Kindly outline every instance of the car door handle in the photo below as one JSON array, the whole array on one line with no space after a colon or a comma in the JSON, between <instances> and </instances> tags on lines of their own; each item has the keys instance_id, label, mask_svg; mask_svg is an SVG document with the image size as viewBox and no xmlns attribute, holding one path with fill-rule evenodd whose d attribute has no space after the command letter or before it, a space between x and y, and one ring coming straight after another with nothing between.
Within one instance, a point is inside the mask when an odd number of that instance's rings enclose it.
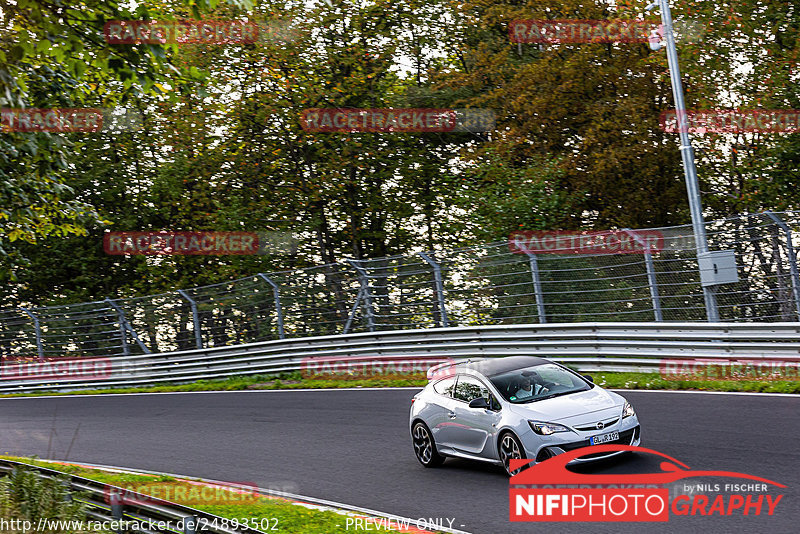
<instances>
[{"instance_id":1,"label":"car door handle","mask_svg":"<svg viewBox=\"0 0 800 534\"><path fill-rule=\"evenodd\" d=\"M456 418L456 414L457 413L450 411L448 413L449 418L452 419Z\"/></svg>"}]
</instances>

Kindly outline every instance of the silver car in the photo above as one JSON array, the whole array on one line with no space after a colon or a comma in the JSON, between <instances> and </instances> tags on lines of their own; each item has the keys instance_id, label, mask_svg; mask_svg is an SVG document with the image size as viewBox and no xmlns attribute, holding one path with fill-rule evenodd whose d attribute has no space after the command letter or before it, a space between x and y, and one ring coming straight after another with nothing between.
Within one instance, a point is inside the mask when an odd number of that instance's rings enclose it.
<instances>
[{"instance_id":1,"label":"silver car","mask_svg":"<svg viewBox=\"0 0 800 534\"><path fill-rule=\"evenodd\" d=\"M429 384L411 400L410 431L416 457L424 467L439 466L447 456L478 460L503 466L510 476L509 460L517 458L528 458L540 462L567 451L599 444L640 445L640 425L633 407L620 395L607 391L593 383L590 377L581 375L564 366L543 358L528 356L508 357L454 362L433 367L428 372ZM588 450L586 455L573 462L584 462L610 457L622 453L592 454Z\"/></svg>"}]
</instances>

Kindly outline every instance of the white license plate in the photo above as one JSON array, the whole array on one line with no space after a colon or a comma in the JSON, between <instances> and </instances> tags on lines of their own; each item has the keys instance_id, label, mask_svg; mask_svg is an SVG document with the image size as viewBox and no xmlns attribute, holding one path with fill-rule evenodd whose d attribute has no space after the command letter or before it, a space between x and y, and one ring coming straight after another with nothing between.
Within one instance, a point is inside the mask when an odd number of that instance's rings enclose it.
<instances>
[{"instance_id":1,"label":"white license plate","mask_svg":"<svg viewBox=\"0 0 800 534\"><path fill-rule=\"evenodd\" d=\"M590 442L591 445L597 445L615 441L619 439L619 432L613 432L609 433L591 437Z\"/></svg>"}]
</instances>

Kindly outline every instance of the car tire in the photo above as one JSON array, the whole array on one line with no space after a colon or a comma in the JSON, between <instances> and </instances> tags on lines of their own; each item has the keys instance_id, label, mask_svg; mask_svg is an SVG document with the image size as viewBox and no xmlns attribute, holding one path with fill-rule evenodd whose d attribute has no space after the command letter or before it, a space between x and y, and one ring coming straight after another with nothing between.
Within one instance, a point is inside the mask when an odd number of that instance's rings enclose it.
<instances>
[{"instance_id":1,"label":"car tire","mask_svg":"<svg viewBox=\"0 0 800 534\"><path fill-rule=\"evenodd\" d=\"M519 469L512 472L510 469L509 462L510 459L526 459L527 457L525 451L517 437L511 432L507 432L502 434L499 441L499 447L500 459L508 476L511 476L523 470Z\"/></svg>"},{"instance_id":2,"label":"car tire","mask_svg":"<svg viewBox=\"0 0 800 534\"><path fill-rule=\"evenodd\" d=\"M427 468L437 467L443 463L445 458L438 453L432 434L426 425L422 422L416 422L412 428L412 442L414 449L415 455L420 463Z\"/></svg>"}]
</instances>

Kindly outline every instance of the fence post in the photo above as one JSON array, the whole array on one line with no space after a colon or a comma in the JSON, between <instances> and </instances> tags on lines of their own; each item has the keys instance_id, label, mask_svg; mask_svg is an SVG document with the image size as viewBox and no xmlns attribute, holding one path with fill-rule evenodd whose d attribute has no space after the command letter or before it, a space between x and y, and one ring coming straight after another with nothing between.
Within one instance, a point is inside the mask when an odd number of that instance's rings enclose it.
<instances>
[{"instance_id":1,"label":"fence post","mask_svg":"<svg viewBox=\"0 0 800 534\"><path fill-rule=\"evenodd\" d=\"M276 309L279 338L284 340L285 336L282 307L281 305L279 289L276 283L263 273L259 273L256 275L265 281L272 287L274 303Z\"/></svg>"},{"instance_id":2,"label":"fence post","mask_svg":"<svg viewBox=\"0 0 800 534\"><path fill-rule=\"evenodd\" d=\"M535 298L539 323L547 323L545 308L538 264L538 260L537 255L526 250L525 253L528 257L529 261L534 288Z\"/></svg>"},{"instance_id":3,"label":"fence post","mask_svg":"<svg viewBox=\"0 0 800 534\"><path fill-rule=\"evenodd\" d=\"M370 332L375 332L374 313L372 299L369 287L369 280L366 270L360 264L359 260L348 259L347 262L358 272L361 289L356 300L356 306L359 300L363 296L366 314L367 326ZM355 304L345 327L349 330L352 321L356 307Z\"/></svg>"},{"instance_id":4,"label":"fence post","mask_svg":"<svg viewBox=\"0 0 800 534\"><path fill-rule=\"evenodd\" d=\"M177 292L185 299L189 302L192 311L193 317L193 322L196 342L196 346L199 350L203 348L202 339L202 334L200 328L199 314L196 303L184 290L178 290Z\"/></svg>"},{"instance_id":5,"label":"fence post","mask_svg":"<svg viewBox=\"0 0 800 534\"><path fill-rule=\"evenodd\" d=\"M625 228L621 230L632 237L643 249L649 286L655 321L662 322L663 318L660 299L653 260L649 244L634 231L628 228Z\"/></svg>"},{"instance_id":6,"label":"fence post","mask_svg":"<svg viewBox=\"0 0 800 534\"><path fill-rule=\"evenodd\" d=\"M38 317L25 307L21 307L22 311L26 314L33 320L35 329L36 340L37 350L38 356L40 361L44 361L44 356L40 323Z\"/></svg>"},{"instance_id":7,"label":"fence post","mask_svg":"<svg viewBox=\"0 0 800 534\"><path fill-rule=\"evenodd\" d=\"M793 244L793 235L789 226L780 218L770 211L763 212L768 216L784 231L787 242L787 250L790 266L790 271L792 279L792 286L795 303L796 312L800 321L800 274L798 274L797 259Z\"/></svg>"},{"instance_id":8,"label":"fence post","mask_svg":"<svg viewBox=\"0 0 800 534\"><path fill-rule=\"evenodd\" d=\"M363 286L359 288L356 300L351 308L350 312L342 333L345 334L349 333L353 321L357 310L362 298L363 298L364 290Z\"/></svg>"},{"instance_id":9,"label":"fence post","mask_svg":"<svg viewBox=\"0 0 800 534\"><path fill-rule=\"evenodd\" d=\"M151 353L150 349L142 342L137 333L127 319L123 309L110 298L106 298L105 301L113 308L117 311L121 327L130 332L133 338L143 351L147 354ZM123 333L123 339L125 354L128 356L129 352L128 346Z\"/></svg>"},{"instance_id":10,"label":"fence post","mask_svg":"<svg viewBox=\"0 0 800 534\"><path fill-rule=\"evenodd\" d=\"M127 341L126 329L125 322L126 324L124 313L120 307L116 306L108 297L104 300L111 308L111 309L116 311L118 316L119 329L122 343L123 353L124 356L129 356L130 352Z\"/></svg>"},{"instance_id":11,"label":"fence post","mask_svg":"<svg viewBox=\"0 0 800 534\"><path fill-rule=\"evenodd\" d=\"M439 305L440 318L442 327L448 327L449 325L445 303L443 281L439 264L426 254L422 252L418 252L419 256L433 268L435 285L438 303Z\"/></svg>"}]
</instances>

